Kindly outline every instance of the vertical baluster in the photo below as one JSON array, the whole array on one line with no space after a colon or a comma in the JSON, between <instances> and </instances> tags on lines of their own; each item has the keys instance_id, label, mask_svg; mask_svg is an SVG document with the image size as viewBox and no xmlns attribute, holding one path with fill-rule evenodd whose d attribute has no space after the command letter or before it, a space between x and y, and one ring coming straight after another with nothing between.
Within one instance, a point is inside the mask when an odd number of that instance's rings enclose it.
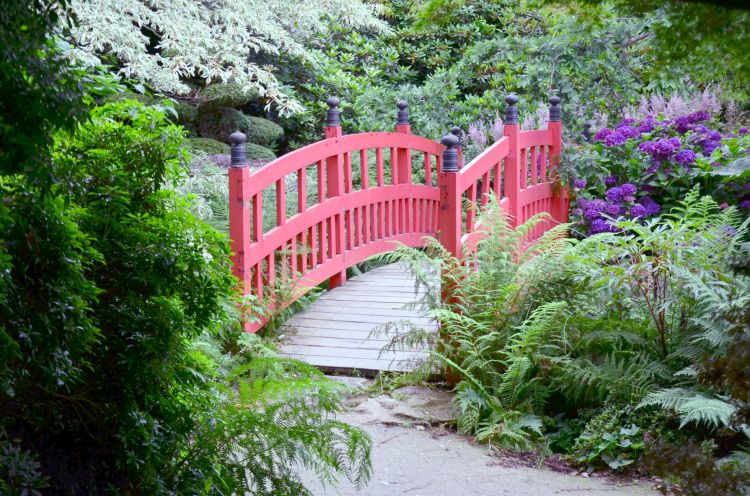
<instances>
[{"instance_id":1,"label":"vertical baluster","mask_svg":"<svg viewBox=\"0 0 750 496\"><path fill-rule=\"evenodd\" d=\"M425 182L426 186L432 186L432 176L431 155L425 151L424 156Z\"/></svg>"},{"instance_id":2,"label":"vertical baluster","mask_svg":"<svg viewBox=\"0 0 750 496\"><path fill-rule=\"evenodd\" d=\"M494 194L497 201L500 201L502 197L501 184L501 165L502 161L500 161L494 166L493 190Z\"/></svg>"},{"instance_id":3,"label":"vertical baluster","mask_svg":"<svg viewBox=\"0 0 750 496\"><path fill-rule=\"evenodd\" d=\"M285 225L286 221L286 196L285 179L283 178L276 181L276 222L277 226Z\"/></svg>"},{"instance_id":4,"label":"vertical baluster","mask_svg":"<svg viewBox=\"0 0 750 496\"><path fill-rule=\"evenodd\" d=\"M366 204L364 208L363 229L363 243L366 244L371 241L371 223L370 223L373 204Z\"/></svg>"},{"instance_id":5,"label":"vertical baluster","mask_svg":"<svg viewBox=\"0 0 750 496\"><path fill-rule=\"evenodd\" d=\"M352 166L351 152L346 152L344 155L344 193L351 193L353 189Z\"/></svg>"},{"instance_id":6,"label":"vertical baluster","mask_svg":"<svg viewBox=\"0 0 750 496\"><path fill-rule=\"evenodd\" d=\"M361 189L365 190L369 188L369 175L368 152L367 148L360 151L360 167L361 185Z\"/></svg>"},{"instance_id":7,"label":"vertical baluster","mask_svg":"<svg viewBox=\"0 0 750 496\"><path fill-rule=\"evenodd\" d=\"M397 148L391 147L389 150L390 156L391 178L391 184L398 184L399 181L398 158Z\"/></svg>"},{"instance_id":8,"label":"vertical baluster","mask_svg":"<svg viewBox=\"0 0 750 496\"><path fill-rule=\"evenodd\" d=\"M297 190L298 196L297 200L298 206L297 211L300 213L305 211L307 207L307 192L306 177L307 173L306 171L306 167L304 167L297 171Z\"/></svg>"},{"instance_id":9,"label":"vertical baluster","mask_svg":"<svg viewBox=\"0 0 750 496\"><path fill-rule=\"evenodd\" d=\"M317 162L317 185L318 203L322 203L325 199L325 161L321 160Z\"/></svg>"},{"instance_id":10,"label":"vertical baluster","mask_svg":"<svg viewBox=\"0 0 750 496\"><path fill-rule=\"evenodd\" d=\"M481 198L480 204L483 206L487 204L489 200L490 175L490 171L488 171L483 175L482 182L482 187L480 192Z\"/></svg>"},{"instance_id":11,"label":"vertical baluster","mask_svg":"<svg viewBox=\"0 0 750 496\"><path fill-rule=\"evenodd\" d=\"M384 184L383 155L383 150L380 148L376 148L376 185L381 188Z\"/></svg>"}]
</instances>

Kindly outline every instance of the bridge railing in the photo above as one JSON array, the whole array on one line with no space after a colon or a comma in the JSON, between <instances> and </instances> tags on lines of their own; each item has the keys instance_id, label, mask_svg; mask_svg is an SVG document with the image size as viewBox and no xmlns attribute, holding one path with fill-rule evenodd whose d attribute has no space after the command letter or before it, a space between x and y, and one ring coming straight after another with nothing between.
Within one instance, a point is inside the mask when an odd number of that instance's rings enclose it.
<instances>
[{"instance_id":1,"label":"bridge railing","mask_svg":"<svg viewBox=\"0 0 750 496\"><path fill-rule=\"evenodd\" d=\"M551 98L550 123L546 130L520 131L518 124L517 97L510 95L507 102L504 136L463 168L458 138L454 135L445 136L441 143L411 134L406 103L398 102L396 131L343 135L337 98L329 98L325 139L284 155L251 173L245 161L245 136L238 132L231 135L232 159L229 171L230 231L234 270L246 295L255 295L268 311L246 318L246 329L254 333L267 322L269 312L291 302L310 288L327 281L334 287L346 282L346 269L374 255L393 250L396 241L413 247L423 246L426 236L438 237L445 247L458 256L474 251L483 231L476 221L476 208L465 208L463 197L478 201L480 209L493 194L504 210L521 223L540 211L549 211L557 222L565 222L565 195L553 190L554 173L561 146L559 99ZM533 235L539 236L548 226L541 226Z\"/></svg>"}]
</instances>

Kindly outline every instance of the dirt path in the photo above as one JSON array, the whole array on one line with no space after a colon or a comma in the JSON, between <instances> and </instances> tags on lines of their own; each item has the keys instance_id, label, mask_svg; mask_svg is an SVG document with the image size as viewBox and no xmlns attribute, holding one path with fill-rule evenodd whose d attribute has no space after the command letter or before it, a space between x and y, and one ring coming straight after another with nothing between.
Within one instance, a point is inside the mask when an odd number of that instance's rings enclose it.
<instances>
[{"instance_id":1,"label":"dirt path","mask_svg":"<svg viewBox=\"0 0 750 496\"><path fill-rule=\"evenodd\" d=\"M479 496L564 495L649 496L658 494L646 483L617 483L602 477L586 477L565 473L559 473L547 468L531 468L518 458L503 458L489 453L486 447L473 445L465 438L449 431L436 427L450 415L449 394L418 387L407 387L399 390L391 396L354 397L350 410L341 419L363 428L371 435L373 442L373 477L368 487L358 491L345 481L336 488L324 487L307 477L308 485L316 495L390 496L395 495L424 496Z\"/></svg>"}]
</instances>

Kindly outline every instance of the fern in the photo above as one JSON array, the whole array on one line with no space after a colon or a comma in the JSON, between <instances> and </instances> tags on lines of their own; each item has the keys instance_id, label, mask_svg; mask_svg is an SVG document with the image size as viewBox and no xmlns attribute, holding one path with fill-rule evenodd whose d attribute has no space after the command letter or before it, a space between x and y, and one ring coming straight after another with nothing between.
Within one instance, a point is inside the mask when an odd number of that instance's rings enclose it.
<instances>
[{"instance_id":1,"label":"fern","mask_svg":"<svg viewBox=\"0 0 750 496\"><path fill-rule=\"evenodd\" d=\"M732 416L738 408L730 403L721 399L707 397L697 392L681 388L670 388L651 393L640 402L637 408L655 405L665 409L672 410L679 414L681 421L681 428L692 422L705 425L712 428L728 427Z\"/></svg>"}]
</instances>

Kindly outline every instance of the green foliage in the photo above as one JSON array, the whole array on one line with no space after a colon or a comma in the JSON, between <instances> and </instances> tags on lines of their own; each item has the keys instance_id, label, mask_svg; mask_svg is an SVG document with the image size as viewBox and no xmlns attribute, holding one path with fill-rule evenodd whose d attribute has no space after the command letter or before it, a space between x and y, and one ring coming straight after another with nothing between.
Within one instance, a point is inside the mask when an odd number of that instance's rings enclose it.
<instances>
[{"instance_id":1,"label":"green foliage","mask_svg":"<svg viewBox=\"0 0 750 496\"><path fill-rule=\"evenodd\" d=\"M249 142L255 144L265 146L273 146L284 133L282 128L277 124L267 119L251 116L246 116L246 123L241 130L246 133Z\"/></svg>"},{"instance_id":2,"label":"green foliage","mask_svg":"<svg viewBox=\"0 0 750 496\"><path fill-rule=\"evenodd\" d=\"M195 89L214 83L231 85L239 88L244 95L258 94L268 106L274 103L282 114L301 110L298 103L289 99L274 73L280 57L308 60L312 57L306 43L312 33L326 33L325 18L337 19L351 30L387 31L387 26L375 16L376 7L365 2L347 0L281 1L268 2L255 0L241 2L204 4L193 0L176 0L166 4L134 3L128 0L110 0L94 3L83 0L71 0L69 4L77 22L60 32L71 44L68 50L70 57L94 65L103 62L110 65L119 73L148 85L155 91L167 94L189 94Z\"/></svg>"},{"instance_id":3,"label":"green foliage","mask_svg":"<svg viewBox=\"0 0 750 496\"><path fill-rule=\"evenodd\" d=\"M200 107L207 108L239 107L259 97L259 91L256 89L247 90L237 83L230 82L228 83L212 83L203 88L200 94L202 102Z\"/></svg>"},{"instance_id":4,"label":"green foliage","mask_svg":"<svg viewBox=\"0 0 750 496\"><path fill-rule=\"evenodd\" d=\"M190 150L207 154L228 154L230 151L230 147L228 144L209 138L191 138L185 141L190 149Z\"/></svg>"},{"instance_id":5,"label":"green foliage","mask_svg":"<svg viewBox=\"0 0 750 496\"><path fill-rule=\"evenodd\" d=\"M270 161L276 159L276 154L271 150L263 146L252 143L246 144L246 156L248 160L257 160Z\"/></svg>"},{"instance_id":6,"label":"green foliage","mask_svg":"<svg viewBox=\"0 0 750 496\"><path fill-rule=\"evenodd\" d=\"M83 76L69 67L48 34L60 23L60 16L66 12L67 3L43 0L25 1L14 0L4 3L0 16L0 143L0 174L23 173L33 180L50 181L47 160L52 131L60 127L71 128L83 115L82 96L77 80Z\"/></svg>"},{"instance_id":7,"label":"green foliage","mask_svg":"<svg viewBox=\"0 0 750 496\"><path fill-rule=\"evenodd\" d=\"M266 119L246 115L239 111L231 108L207 109L201 108L199 116L199 128L202 136L220 141L227 142L230 134L238 130L246 134L249 142L264 146L273 145L283 134L283 129L276 124Z\"/></svg>"},{"instance_id":8,"label":"green foliage","mask_svg":"<svg viewBox=\"0 0 750 496\"><path fill-rule=\"evenodd\" d=\"M161 108L145 107L132 99L92 109L90 120L72 132L59 132L51 161L60 184L46 194L18 175L1 177L5 200L0 210L3 235L0 284L0 410L0 457L4 462L0 471L0 487L5 495L48 486L61 493L228 494L308 494L295 471L303 465L330 482L339 473L361 485L369 478L369 438L362 432L334 419L345 391L302 363L278 358L256 341L238 343L239 325L227 239L193 216L191 200L173 190L185 173L182 129L171 124Z\"/></svg>"}]
</instances>

